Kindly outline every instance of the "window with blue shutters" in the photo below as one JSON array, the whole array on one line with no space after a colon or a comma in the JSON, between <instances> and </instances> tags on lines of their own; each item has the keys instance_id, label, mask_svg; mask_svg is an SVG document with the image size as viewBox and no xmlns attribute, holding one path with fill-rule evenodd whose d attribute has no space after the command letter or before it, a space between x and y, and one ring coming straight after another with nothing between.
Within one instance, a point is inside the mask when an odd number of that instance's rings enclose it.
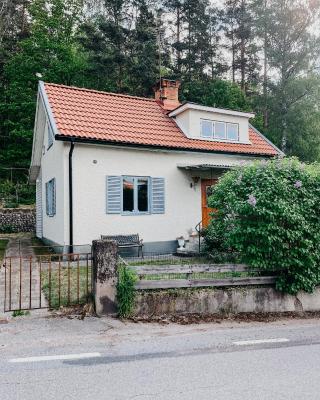
<instances>
[{"instance_id":1,"label":"window with blue shutters","mask_svg":"<svg viewBox=\"0 0 320 400\"><path fill-rule=\"evenodd\" d=\"M55 178L52 179L46 183L46 214L51 217L53 217L56 213L56 187Z\"/></svg>"},{"instance_id":2,"label":"window with blue shutters","mask_svg":"<svg viewBox=\"0 0 320 400\"><path fill-rule=\"evenodd\" d=\"M107 205L106 209L108 214L121 214L126 215L149 214L164 214L165 208L164 178L139 177L137 176L107 176L107 193L106 195Z\"/></svg>"}]
</instances>

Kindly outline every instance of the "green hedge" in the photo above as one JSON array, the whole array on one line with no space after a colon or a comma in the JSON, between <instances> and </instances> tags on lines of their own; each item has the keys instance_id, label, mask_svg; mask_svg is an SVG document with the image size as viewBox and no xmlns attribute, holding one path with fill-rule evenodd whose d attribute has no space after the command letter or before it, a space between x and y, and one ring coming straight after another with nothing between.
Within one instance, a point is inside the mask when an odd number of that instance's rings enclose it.
<instances>
[{"instance_id":1,"label":"green hedge","mask_svg":"<svg viewBox=\"0 0 320 400\"><path fill-rule=\"evenodd\" d=\"M243 261L256 268L275 271L279 277L277 281L277 289L293 294L301 290L312 292L320 280L320 168L318 164L308 165L302 164L296 159L290 159L278 159L265 162L261 162L248 166L242 166L225 174L213 188L213 192L209 199L209 205L216 209L211 222L205 233L205 244L208 251L213 252L223 251L240 253Z\"/></svg>"}]
</instances>

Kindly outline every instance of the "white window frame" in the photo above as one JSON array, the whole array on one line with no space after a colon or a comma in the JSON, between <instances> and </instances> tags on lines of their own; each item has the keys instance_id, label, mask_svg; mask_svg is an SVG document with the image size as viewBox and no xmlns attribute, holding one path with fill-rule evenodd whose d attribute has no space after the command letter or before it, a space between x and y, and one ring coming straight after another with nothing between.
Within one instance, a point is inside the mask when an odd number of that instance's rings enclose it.
<instances>
[{"instance_id":1,"label":"white window frame","mask_svg":"<svg viewBox=\"0 0 320 400\"><path fill-rule=\"evenodd\" d=\"M200 137L205 140L220 141L224 141L239 142L239 124L234 122L228 122L216 120L202 119L200 121ZM225 134L224 138L218 137L215 136L215 124L217 123L223 123L225 127ZM211 132L211 137L203 136L202 133L202 124L205 120L205 122L210 122L212 127ZM238 138L234 139L228 137L228 126L231 126L229 125L233 125L237 126L237 137Z\"/></svg>"},{"instance_id":2,"label":"white window frame","mask_svg":"<svg viewBox=\"0 0 320 400\"><path fill-rule=\"evenodd\" d=\"M146 215L151 214L151 177L147 176L141 176L123 175L121 178L121 214L124 215ZM123 183L126 178L128 178L133 179L134 187L133 191L134 193L134 210L132 211L124 211L123 206L124 202L123 201ZM139 211L138 208L138 180L141 179L147 179L148 183L148 211Z\"/></svg>"}]
</instances>

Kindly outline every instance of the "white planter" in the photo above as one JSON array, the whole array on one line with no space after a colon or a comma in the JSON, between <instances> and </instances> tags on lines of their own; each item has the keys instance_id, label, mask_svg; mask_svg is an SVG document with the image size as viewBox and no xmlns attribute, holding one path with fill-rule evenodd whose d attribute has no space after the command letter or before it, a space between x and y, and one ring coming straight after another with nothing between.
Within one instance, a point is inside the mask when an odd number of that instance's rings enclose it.
<instances>
[{"instance_id":1,"label":"white planter","mask_svg":"<svg viewBox=\"0 0 320 400\"><path fill-rule=\"evenodd\" d=\"M178 240L178 244L179 246L178 250L182 250L184 249L185 239L183 238L178 238L180 239L176 239Z\"/></svg>"}]
</instances>

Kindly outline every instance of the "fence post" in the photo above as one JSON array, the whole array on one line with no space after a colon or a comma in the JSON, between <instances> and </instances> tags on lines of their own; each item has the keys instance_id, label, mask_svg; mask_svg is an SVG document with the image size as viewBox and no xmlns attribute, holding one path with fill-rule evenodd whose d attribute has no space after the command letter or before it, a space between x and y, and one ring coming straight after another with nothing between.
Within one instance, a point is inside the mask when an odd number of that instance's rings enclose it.
<instances>
[{"instance_id":1,"label":"fence post","mask_svg":"<svg viewBox=\"0 0 320 400\"><path fill-rule=\"evenodd\" d=\"M117 312L116 296L116 288L118 276L117 272L118 260L118 247L116 241L97 240L92 241L92 262L93 284L93 293L96 313L100 316L114 314Z\"/></svg>"}]
</instances>

